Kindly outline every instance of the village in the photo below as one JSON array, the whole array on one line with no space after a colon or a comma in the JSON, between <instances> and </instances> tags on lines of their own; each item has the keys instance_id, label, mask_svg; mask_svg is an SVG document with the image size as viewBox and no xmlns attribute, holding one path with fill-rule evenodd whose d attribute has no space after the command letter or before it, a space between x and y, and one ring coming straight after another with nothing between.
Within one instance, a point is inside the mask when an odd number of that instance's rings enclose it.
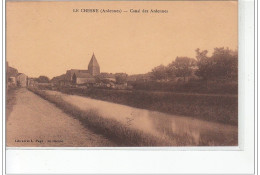
<instances>
[{"instance_id":1,"label":"village","mask_svg":"<svg viewBox=\"0 0 260 175\"><path fill-rule=\"evenodd\" d=\"M108 73L100 72L100 67L98 62L93 52L93 54L88 65L88 69L83 70L77 69L71 69L66 71L66 73L52 78L50 81L48 77L43 75L38 78L29 77L23 73L18 72L18 70L10 66L7 61L6 66L6 71L7 87L18 87L43 86L48 86L48 85L52 87L59 86L84 87L110 88L113 89L133 89L129 82L138 81L146 81L150 78L148 74L128 76L126 73Z\"/></svg>"},{"instance_id":2,"label":"village","mask_svg":"<svg viewBox=\"0 0 260 175\"><path fill-rule=\"evenodd\" d=\"M156 78L157 74L160 76L161 72L150 72L143 74L139 74L129 75L126 73L113 73L101 72L100 66L96 58L94 52L88 64L88 69L73 69L67 70L63 75L56 76L51 79L44 75L39 76L38 78L29 76L23 73L20 73L17 69L12 67L6 61L6 73L7 87L23 87L44 86L48 86L54 89L57 87L67 87L90 88L101 88L110 89L129 90L133 89L133 85L137 83L162 82L182 82L184 78L174 76L166 79L162 77L163 78ZM194 74L198 67L195 66L191 67L192 72L188 76L184 77L188 80L197 79L199 78ZM156 67L160 69L160 66ZM153 70L157 71L156 68Z\"/></svg>"}]
</instances>

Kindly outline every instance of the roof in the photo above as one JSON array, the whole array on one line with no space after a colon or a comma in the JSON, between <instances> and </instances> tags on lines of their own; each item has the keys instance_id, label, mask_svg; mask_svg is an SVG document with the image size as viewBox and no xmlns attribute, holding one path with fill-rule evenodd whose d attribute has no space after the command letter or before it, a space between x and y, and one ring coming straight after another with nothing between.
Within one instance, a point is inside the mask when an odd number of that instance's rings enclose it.
<instances>
[{"instance_id":1,"label":"roof","mask_svg":"<svg viewBox=\"0 0 260 175\"><path fill-rule=\"evenodd\" d=\"M24 73L19 73L18 72L17 77L22 76L20 75L26 76Z\"/></svg>"},{"instance_id":2,"label":"roof","mask_svg":"<svg viewBox=\"0 0 260 175\"><path fill-rule=\"evenodd\" d=\"M66 76L67 75L63 74L62 75L54 77L51 79L51 82L61 81L62 80L66 80Z\"/></svg>"},{"instance_id":3,"label":"roof","mask_svg":"<svg viewBox=\"0 0 260 175\"><path fill-rule=\"evenodd\" d=\"M72 74L76 72L79 73L88 73L90 71L86 70L74 69L70 69L72 70L68 70L67 72L72 73Z\"/></svg>"},{"instance_id":4,"label":"roof","mask_svg":"<svg viewBox=\"0 0 260 175\"><path fill-rule=\"evenodd\" d=\"M102 78L115 78L115 75L111 73L102 73L100 74Z\"/></svg>"},{"instance_id":5,"label":"roof","mask_svg":"<svg viewBox=\"0 0 260 175\"><path fill-rule=\"evenodd\" d=\"M89 63L88 68L93 67L99 67L99 65L96 58L95 57L94 52L92 56L92 57Z\"/></svg>"},{"instance_id":6,"label":"roof","mask_svg":"<svg viewBox=\"0 0 260 175\"><path fill-rule=\"evenodd\" d=\"M17 76L18 72L18 70L14 68L9 66L8 68L7 66L7 77L13 76Z\"/></svg>"},{"instance_id":7,"label":"roof","mask_svg":"<svg viewBox=\"0 0 260 175\"><path fill-rule=\"evenodd\" d=\"M147 74L140 74L130 75L127 77L127 81L134 81L139 80L150 79L151 76L150 73L145 73Z\"/></svg>"}]
</instances>

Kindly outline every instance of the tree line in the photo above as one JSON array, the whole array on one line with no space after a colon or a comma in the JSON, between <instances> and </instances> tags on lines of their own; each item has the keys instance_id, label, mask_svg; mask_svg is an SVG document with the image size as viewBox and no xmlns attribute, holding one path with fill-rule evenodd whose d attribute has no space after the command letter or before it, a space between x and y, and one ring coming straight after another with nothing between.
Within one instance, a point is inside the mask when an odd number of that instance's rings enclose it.
<instances>
[{"instance_id":1,"label":"tree line","mask_svg":"<svg viewBox=\"0 0 260 175\"><path fill-rule=\"evenodd\" d=\"M215 48L212 56L208 56L208 51L206 50L195 49L196 55L196 59L188 57L177 57L176 59L166 66L162 65L153 68L151 74L151 78L155 80L160 80L168 81L173 80L177 77L182 77L185 82L189 76L194 75L201 79L207 81L211 79L237 80L238 72L238 54L237 50L232 50L228 48L221 47L219 48Z\"/></svg>"},{"instance_id":2,"label":"tree line","mask_svg":"<svg viewBox=\"0 0 260 175\"><path fill-rule=\"evenodd\" d=\"M181 78L186 82L189 77L193 76L206 81L219 79L226 80L237 80L238 76L238 54L237 50L232 50L228 48L221 47L219 48L215 48L211 56L208 56L208 51L206 50L195 49L196 54L195 58L185 57L176 57L176 59L167 65L160 65L152 69L153 70L149 73L152 80L159 81L171 81L176 79L176 77ZM125 73L116 73L111 77L115 77L116 83L121 84L126 82L128 75ZM45 76L39 76L38 78L34 78L34 80L40 83L49 83L50 79ZM110 81L103 78L109 73L103 73L95 77L96 81L97 82Z\"/></svg>"}]
</instances>

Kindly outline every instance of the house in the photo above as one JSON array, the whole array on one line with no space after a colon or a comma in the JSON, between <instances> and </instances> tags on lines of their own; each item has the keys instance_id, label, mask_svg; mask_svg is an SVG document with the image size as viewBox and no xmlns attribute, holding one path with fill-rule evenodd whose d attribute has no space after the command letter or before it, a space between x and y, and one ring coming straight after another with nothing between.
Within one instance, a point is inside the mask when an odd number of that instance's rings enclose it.
<instances>
[{"instance_id":1,"label":"house","mask_svg":"<svg viewBox=\"0 0 260 175\"><path fill-rule=\"evenodd\" d=\"M58 81L58 85L62 86L66 86L71 85L71 81L65 80L66 79L62 79ZM57 85L57 83L52 83L55 85Z\"/></svg>"},{"instance_id":2,"label":"house","mask_svg":"<svg viewBox=\"0 0 260 175\"><path fill-rule=\"evenodd\" d=\"M28 84L28 80L27 82L28 78L25 74L21 73L19 73L16 78L17 86L20 87L26 87Z\"/></svg>"},{"instance_id":3,"label":"house","mask_svg":"<svg viewBox=\"0 0 260 175\"><path fill-rule=\"evenodd\" d=\"M35 78L27 78L27 86L37 86L37 82L33 79Z\"/></svg>"},{"instance_id":4,"label":"house","mask_svg":"<svg viewBox=\"0 0 260 175\"><path fill-rule=\"evenodd\" d=\"M16 86L16 77L9 77L8 80L8 84L6 85Z\"/></svg>"},{"instance_id":5,"label":"house","mask_svg":"<svg viewBox=\"0 0 260 175\"><path fill-rule=\"evenodd\" d=\"M6 62L6 77L7 83L15 84L14 83L16 84L16 77L18 74L18 70L14 68L9 66L8 62Z\"/></svg>"},{"instance_id":6,"label":"house","mask_svg":"<svg viewBox=\"0 0 260 175\"><path fill-rule=\"evenodd\" d=\"M135 81L142 82L147 82L151 80L151 76L150 73L145 73L147 74L139 74L131 75L127 77L127 82L137 82Z\"/></svg>"},{"instance_id":7,"label":"house","mask_svg":"<svg viewBox=\"0 0 260 175\"><path fill-rule=\"evenodd\" d=\"M115 74L109 73L100 73L100 77L98 77L102 80L100 81L109 82L116 82Z\"/></svg>"},{"instance_id":8,"label":"house","mask_svg":"<svg viewBox=\"0 0 260 175\"><path fill-rule=\"evenodd\" d=\"M12 86L16 86L17 80L16 82L16 77L18 74L18 70L14 68L9 66L8 62L6 62L6 84L7 86L6 86L8 90L8 86Z\"/></svg>"}]
</instances>

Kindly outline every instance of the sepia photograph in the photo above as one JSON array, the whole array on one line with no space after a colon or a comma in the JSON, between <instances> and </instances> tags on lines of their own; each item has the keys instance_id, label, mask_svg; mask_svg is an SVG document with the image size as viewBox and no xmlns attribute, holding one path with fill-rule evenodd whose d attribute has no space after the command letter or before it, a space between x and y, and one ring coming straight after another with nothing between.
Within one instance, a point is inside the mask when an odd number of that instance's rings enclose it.
<instances>
[{"instance_id":1,"label":"sepia photograph","mask_svg":"<svg viewBox=\"0 0 260 175\"><path fill-rule=\"evenodd\" d=\"M63 1L57 2L37 1L19 1L7 0L6 5L6 88L6 147L173 147L238 146L238 8L238 1L112 1Z\"/></svg>"}]
</instances>

